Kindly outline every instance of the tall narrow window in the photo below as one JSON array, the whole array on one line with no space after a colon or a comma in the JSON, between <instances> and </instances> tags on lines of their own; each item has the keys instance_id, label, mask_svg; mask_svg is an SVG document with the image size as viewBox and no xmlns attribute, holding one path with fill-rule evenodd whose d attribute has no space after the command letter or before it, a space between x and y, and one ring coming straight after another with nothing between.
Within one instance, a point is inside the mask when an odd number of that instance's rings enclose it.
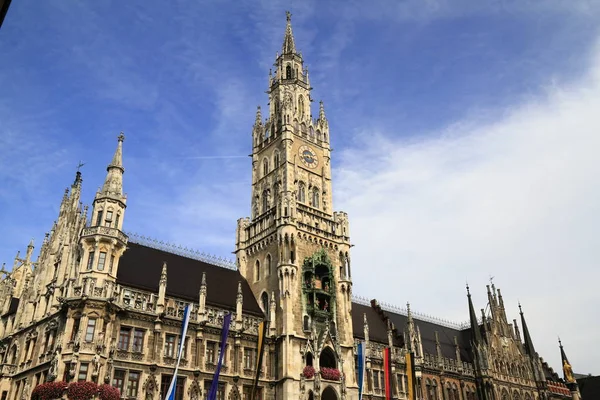
<instances>
[{"instance_id":1,"label":"tall narrow window","mask_svg":"<svg viewBox=\"0 0 600 400\"><path fill-rule=\"evenodd\" d=\"M78 377L78 381L87 381L88 371L89 364L87 363L81 363L80 366Z\"/></svg>"},{"instance_id":2,"label":"tall narrow window","mask_svg":"<svg viewBox=\"0 0 600 400\"><path fill-rule=\"evenodd\" d=\"M266 176L269 172L269 164L267 159L264 159L263 162L263 176Z\"/></svg>"},{"instance_id":3,"label":"tall narrow window","mask_svg":"<svg viewBox=\"0 0 600 400\"><path fill-rule=\"evenodd\" d=\"M176 336L174 335L166 335L165 344L165 357L172 358L174 357L175 353L175 348Z\"/></svg>"},{"instance_id":4,"label":"tall narrow window","mask_svg":"<svg viewBox=\"0 0 600 400\"><path fill-rule=\"evenodd\" d=\"M260 279L260 262L258 259L255 264L255 281L259 281Z\"/></svg>"},{"instance_id":5,"label":"tall narrow window","mask_svg":"<svg viewBox=\"0 0 600 400\"><path fill-rule=\"evenodd\" d=\"M109 271L107 272L112 273L115 257L114 255L111 255L109 265Z\"/></svg>"},{"instance_id":6,"label":"tall narrow window","mask_svg":"<svg viewBox=\"0 0 600 400\"><path fill-rule=\"evenodd\" d=\"M292 69L290 65L288 64L286 67L286 79L292 79Z\"/></svg>"},{"instance_id":7,"label":"tall narrow window","mask_svg":"<svg viewBox=\"0 0 600 400\"><path fill-rule=\"evenodd\" d=\"M278 168L280 164L280 157L279 152L275 152L274 157L274 168Z\"/></svg>"},{"instance_id":8,"label":"tall narrow window","mask_svg":"<svg viewBox=\"0 0 600 400\"><path fill-rule=\"evenodd\" d=\"M272 272L271 269L271 255L269 254L268 253L265 262L265 270L266 276L270 276Z\"/></svg>"},{"instance_id":9,"label":"tall narrow window","mask_svg":"<svg viewBox=\"0 0 600 400\"><path fill-rule=\"evenodd\" d=\"M74 341L80 328L80 318L74 318L73 323L73 327L71 333L71 341Z\"/></svg>"},{"instance_id":10,"label":"tall narrow window","mask_svg":"<svg viewBox=\"0 0 600 400\"><path fill-rule=\"evenodd\" d=\"M261 304L263 309L263 313L268 314L269 308L269 300L268 295L266 292L262 292L264 293L261 296Z\"/></svg>"},{"instance_id":11,"label":"tall narrow window","mask_svg":"<svg viewBox=\"0 0 600 400\"><path fill-rule=\"evenodd\" d=\"M94 318L90 318L89 320L88 318L88 323L86 331L85 340L87 342L92 342L94 337L95 330L96 324L96 319Z\"/></svg>"},{"instance_id":12,"label":"tall narrow window","mask_svg":"<svg viewBox=\"0 0 600 400\"><path fill-rule=\"evenodd\" d=\"M87 270L92 270L93 263L95 255L95 252L93 251L89 253L88 258L87 266Z\"/></svg>"},{"instance_id":13,"label":"tall narrow window","mask_svg":"<svg viewBox=\"0 0 600 400\"><path fill-rule=\"evenodd\" d=\"M105 226L110 228L112 220L113 216L113 211L107 211L105 222Z\"/></svg>"},{"instance_id":14,"label":"tall narrow window","mask_svg":"<svg viewBox=\"0 0 600 400\"><path fill-rule=\"evenodd\" d=\"M120 350L127 351L129 350L129 346L131 334L131 328L127 327L121 327L120 329L118 345L117 348Z\"/></svg>"},{"instance_id":15,"label":"tall narrow window","mask_svg":"<svg viewBox=\"0 0 600 400\"><path fill-rule=\"evenodd\" d=\"M319 192L317 188L316 187L313 191L312 204L313 207L318 208L319 206Z\"/></svg>"},{"instance_id":16,"label":"tall narrow window","mask_svg":"<svg viewBox=\"0 0 600 400\"><path fill-rule=\"evenodd\" d=\"M99 210L97 214L96 222L95 226L100 226L102 222L103 210Z\"/></svg>"},{"instance_id":17,"label":"tall narrow window","mask_svg":"<svg viewBox=\"0 0 600 400\"><path fill-rule=\"evenodd\" d=\"M125 376L126 372L123 370L115 370L114 372L112 386L118 389L119 389L120 393L123 393L124 388Z\"/></svg>"},{"instance_id":18,"label":"tall narrow window","mask_svg":"<svg viewBox=\"0 0 600 400\"><path fill-rule=\"evenodd\" d=\"M301 94L298 99L298 112L300 119L303 119L304 117L304 102L303 97Z\"/></svg>"},{"instance_id":19,"label":"tall narrow window","mask_svg":"<svg viewBox=\"0 0 600 400\"><path fill-rule=\"evenodd\" d=\"M206 363L209 364L215 364L215 342L207 342L206 353Z\"/></svg>"},{"instance_id":20,"label":"tall narrow window","mask_svg":"<svg viewBox=\"0 0 600 400\"><path fill-rule=\"evenodd\" d=\"M302 182L301 181L299 185L298 196L298 201L302 203L305 203L306 199L305 200L306 195L306 191L305 184Z\"/></svg>"},{"instance_id":21,"label":"tall narrow window","mask_svg":"<svg viewBox=\"0 0 600 400\"><path fill-rule=\"evenodd\" d=\"M144 330L140 329L135 329L134 334L132 351L135 352L142 352L144 339Z\"/></svg>"},{"instance_id":22,"label":"tall narrow window","mask_svg":"<svg viewBox=\"0 0 600 400\"><path fill-rule=\"evenodd\" d=\"M269 207L268 197L268 193L265 189L262 194L262 211L263 213L267 212Z\"/></svg>"},{"instance_id":23,"label":"tall narrow window","mask_svg":"<svg viewBox=\"0 0 600 400\"><path fill-rule=\"evenodd\" d=\"M117 229L119 229L120 215L121 214L117 214L115 218L115 226L113 226Z\"/></svg>"},{"instance_id":24,"label":"tall narrow window","mask_svg":"<svg viewBox=\"0 0 600 400\"><path fill-rule=\"evenodd\" d=\"M105 252L100 252L99 254L98 267L98 271L103 271L105 267L107 253Z\"/></svg>"},{"instance_id":25,"label":"tall narrow window","mask_svg":"<svg viewBox=\"0 0 600 400\"><path fill-rule=\"evenodd\" d=\"M129 374L127 386L127 397L132 398L136 398L138 393L140 374L141 373L137 372L130 371Z\"/></svg>"}]
</instances>

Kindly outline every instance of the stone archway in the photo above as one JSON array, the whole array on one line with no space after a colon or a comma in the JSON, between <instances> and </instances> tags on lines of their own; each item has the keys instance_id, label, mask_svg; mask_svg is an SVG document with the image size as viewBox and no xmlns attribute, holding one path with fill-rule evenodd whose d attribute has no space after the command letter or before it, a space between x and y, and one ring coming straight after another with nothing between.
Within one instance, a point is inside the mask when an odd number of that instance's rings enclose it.
<instances>
[{"instance_id":1,"label":"stone archway","mask_svg":"<svg viewBox=\"0 0 600 400\"><path fill-rule=\"evenodd\" d=\"M337 368L337 362L335 354L331 347L327 346L322 349L319 359L319 367L322 368Z\"/></svg>"},{"instance_id":2,"label":"stone archway","mask_svg":"<svg viewBox=\"0 0 600 400\"><path fill-rule=\"evenodd\" d=\"M338 396L336 391L335 390L332 386L327 386L323 391L321 396L321 400L338 400Z\"/></svg>"}]
</instances>

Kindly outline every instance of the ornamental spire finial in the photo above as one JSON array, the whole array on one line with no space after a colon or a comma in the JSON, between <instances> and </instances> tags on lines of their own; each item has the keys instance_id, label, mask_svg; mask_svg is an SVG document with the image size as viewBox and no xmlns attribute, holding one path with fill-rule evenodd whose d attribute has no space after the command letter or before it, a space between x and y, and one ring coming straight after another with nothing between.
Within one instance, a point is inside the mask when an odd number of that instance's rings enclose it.
<instances>
[{"instance_id":1,"label":"ornamental spire finial","mask_svg":"<svg viewBox=\"0 0 600 400\"><path fill-rule=\"evenodd\" d=\"M288 11L286 11L286 20L287 20L285 33L284 40L282 48L282 55L296 53L295 44L291 24L291 13Z\"/></svg>"}]
</instances>

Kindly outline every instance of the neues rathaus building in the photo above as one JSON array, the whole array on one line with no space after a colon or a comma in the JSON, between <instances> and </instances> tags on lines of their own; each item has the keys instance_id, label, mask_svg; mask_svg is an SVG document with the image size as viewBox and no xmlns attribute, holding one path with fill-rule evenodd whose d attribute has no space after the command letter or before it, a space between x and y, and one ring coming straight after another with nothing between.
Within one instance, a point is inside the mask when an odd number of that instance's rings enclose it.
<instances>
[{"instance_id":1,"label":"neues rathaus building","mask_svg":"<svg viewBox=\"0 0 600 400\"><path fill-rule=\"evenodd\" d=\"M333 209L330 134L323 102L314 107L308 71L296 46L288 13L282 48L269 75L268 110L257 109L251 137L252 155L251 216L238 219L235 240L235 263L125 233L127 197L124 193L123 134L119 135L116 150L108 166L106 178L89 208L81 203L82 174L78 171L61 200L59 216L44 238L36 261L32 257L34 246L31 242L23 256L18 253L11 270L3 272L0 290L0 400L25 400L37 384L52 380L105 382L119 388L124 399L163 400L173 375L178 344L184 340L184 351L176 385L178 399L205 399L221 351L225 352L217 394L218 400L248 400L256 368L259 322L269 320L258 390L260 400L358 400L356 344L364 340L367 347L363 398L376 400L385 398L382 352L391 346L391 398L407 399L406 351L414 352L417 400L540 400L581 398L565 355L562 379L538 356L522 310L519 321L508 319L501 291L492 285L465 295L465 312L471 323L458 326L412 313L409 307L397 308L352 297L352 269L365 266L351 264L349 215ZM226 347L221 350L219 340L225 313L233 313ZM193 310L186 338L180 338L183 309L189 303Z\"/></svg>"}]
</instances>

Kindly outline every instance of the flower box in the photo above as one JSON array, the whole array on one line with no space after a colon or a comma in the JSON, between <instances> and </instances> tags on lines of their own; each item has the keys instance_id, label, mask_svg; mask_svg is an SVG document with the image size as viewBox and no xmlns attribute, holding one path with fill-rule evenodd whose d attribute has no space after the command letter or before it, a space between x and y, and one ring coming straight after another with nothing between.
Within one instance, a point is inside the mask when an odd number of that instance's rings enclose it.
<instances>
[{"instance_id":1,"label":"flower box","mask_svg":"<svg viewBox=\"0 0 600 400\"><path fill-rule=\"evenodd\" d=\"M341 377L341 374L339 370L335 368L329 368L323 367L325 368L321 368L320 372L323 379L335 381L339 381Z\"/></svg>"}]
</instances>

